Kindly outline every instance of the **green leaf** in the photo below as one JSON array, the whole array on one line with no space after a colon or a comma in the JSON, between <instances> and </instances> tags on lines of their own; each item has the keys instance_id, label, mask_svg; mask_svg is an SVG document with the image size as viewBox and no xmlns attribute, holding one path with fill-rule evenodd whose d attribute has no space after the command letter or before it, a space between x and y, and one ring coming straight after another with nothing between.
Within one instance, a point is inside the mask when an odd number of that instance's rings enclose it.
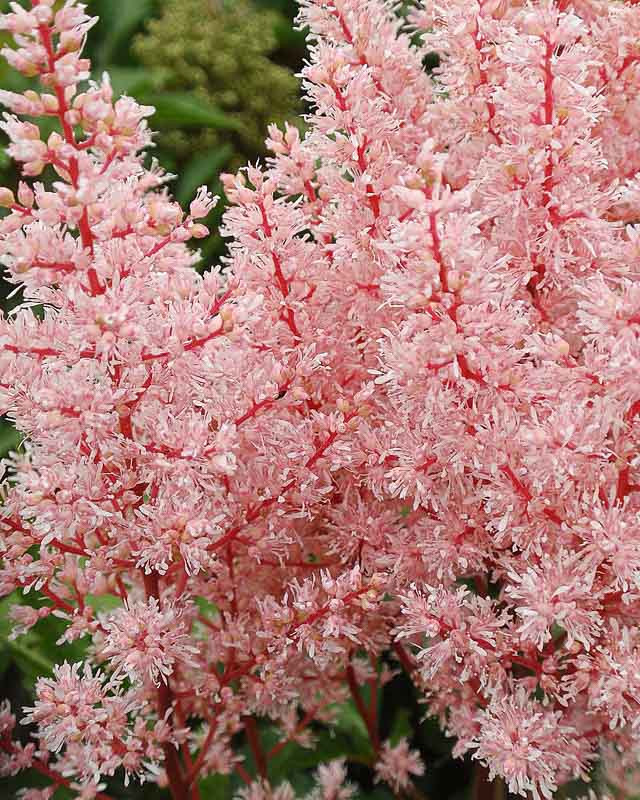
<instances>
[{"instance_id":1,"label":"green leaf","mask_svg":"<svg viewBox=\"0 0 640 800\"><path fill-rule=\"evenodd\" d=\"M36 592L25 594L15 591L0 602L0 659L13 661L20 671L23 685L29 690L40 675L52 675L54 665L67 661L76 662L84 660L87 646L87 638L58 646L57 641L66 629L68 624L57 617L49 616L41 620L28 632L14 641L10 640L11 624L9 620L9 610L12 605L22 604L39 608L42 604L42 597Z\"/></svg>"},{"instance_id":2,"label":"green leaf","mask_svg":"<svg viewBox=\"0 0 640 800\"><path fill-rule=\"evenodd\" d=\"M322 733L316 736L315 745L312 749L303 748L295 743L289 743L274 757L269 760L269 777L274 783L278 783L284 778L290 778L294 773L317 768L319 764L344 757L355 762L364 762L367 757L356 751L348 737L343 734L325 729Z\"/></svg>"},{"instance_id":3,"label":"green leaf","mask_svg":"<svg viewBox=\"0 0 640 800\"><path fill-rule=\"evenodd\" d=\"M108 64L114 60L117 52L120 48L128 47L131 36L139 28L146 17L151 15L154 0L99 0L94 4L96 13L101 19L97 30L101 42L96 53L96 62L101 66Z\"/></svg>"},{"instance_id":4,"label":"green leaf","mask_svg":"<svg viewBox=\"0 0 640 800\"><path fill-rule=\"evenodd\" d=\"M11 631L11 626L8 615L10 607L17 602L19 602L19 597L18 593L14 591L13 593L7 596L0 601L0 643L5 644Z\"/></svg>"},{"instance_id":5,"label":"green leaf","mask_svg":"<svg viewBox=\"0 0 640 800\"><path fill-rule=\"evenodd\" d=\"M412 728L410 720L410 714L408 709L401 707L397 712L394 718L393 724L389 735L389 739L392 746L397 745L400 740L404 738L410 738L412 733Z\"/></svg>"},{"instance_id":6,"label":"green leaf","mask_svg":"<svg viewBox=\"0 0 640 800\"><path fill-rule=\"evenodd\" d=\"M152 70L142 67L134 67L112 66L110 65L108 70L115 97L124 94L136 97L141 94L157 91L162 84L163 76L162 71ZM93 75L95 81L99 79L100 74Z\"/></svg>"},{"instance_id":7,"label":"green leaf","mask_svg":"<svg viewBox=\"0 0 640 800\"><path fill-rule=\"evenodd\" d=\"M49 661L52 665L61 663L65 660L72 663L85 660L89 638L85 636L72 642L59 645L56 641L68 630L69 622L53 616L49 616L39 622L29 635L34 637L34 644L41 655Z\"/></svg>"},{"instance_id":8,"label":"green leaf","mask_svg":"<svg viewBox=\"0 0 640 800\"><path fill-rule=\"evenodd\" d=\"M188 163L184 169L176 191L177 200L184 206L190 202L199 186L207 184L217 177L230 158L233 153L232 145L226 144L211 153L200 154L193 157Z\"/></svg>"},{"instance_id":9,"label":"green leaf","mask_svg":"<svg viewBox=\"0 0 640 800\"><path fill-rule=\"evenodd\" d=\"M0 602L0 648L1 660L7 665L9 661L13 661L18 667L25 678L25 684L32 684L39 675L51 673L53 664L43 655L35 644L36 634L32 632L22 637L17 641L8 639L12 628L9 618L9 611L12 605L21 604L22 598L19 592L15 591Z\"/></svg>"},{"instance_id":10,"label":"green leaf","mask_svg":"<svg viewBox=\"0 0 640 800\"><path fill-rule=\"evenodd\" d=\"M0 457L5 457L9 452L18 448L22 440L22 436L9 424L5 422L0 422Z\"/></svg>"},{"instance_id":11,"label":"green leaf","mask_svg":"<svg viewBox=\"0 0 640 800\"><path fill-rule=\"evenodd\" d=\"M352 742L357 752L369 756L374 755L366 726L354 703L351 699L346 703L340 705L339 709L335 722L335 728L349 738Z\"/></svg>"},{"instance_id":12,"label":"green leaf","mask_svg":"<svg viewBox=\"0 0 640 800\"><path fill-rule=\"evenodd\" d=\"M22 643L22 641L8 641L8 649L11 656L23 673L31 675L35 678L42 675L48 675L52 674L54 665L34 647L30 647Z\"/></svg>"},{"instance_id":13,"label":"green leaf","mask_svg":"<svg viewBox=\"0 0 640 800\"><path fill-rule=\"evenodd\" d=\"M291 50L304 52L305 49L306 35L305 31L301 31L294 28L289 20L285 19L277 19L274 24L274 33L280 47Z\"/></svg>"},{"instance_id":14,"label":"green leaf","mask_svg":"<svg viewBox=\"0 0 640 800\"><path fill-rule=\"evenodd\" d=\"M122 600L118 597L112 594L107 594L103 595L87 595L86 600L86 604L91 606L95 612L103 612L112 610L122 606Z\"/></svg>"},{"instance_id":15,"label":"green leaf","mask_svg":"<svg viewBox=\"0 0 640 800\"><path fill-rule=\"evenodd\" d=\"M154 127L159 128L188 127L203 128L212 128L222 130L240 130L242 125L240 121L229 116L212 106L187 93L172 93L168 92L163 94L149 93L142 93L138 98L140 103L154 106L156 110L153 120Z\"/></svg>"},{"instance_id":16,"label":"green leaf","mask_svg":"<svg viewBox=\"0 0 640 800\"><path fill-rule=\"evenodd\" d=\"M230 796L231 779L229 775L215 774L207 777L197 783L203 800L207 798L225 798Z\"/></svg>"},{"instance_id":17,"label":"green leaf","mask_svg":"<svg viewBox=\"0 0 640 800\"><path fill-rule=\"evenodd\" d=\"M307 772L287 776L287 780L291 785L295 793L295 797L300 798L307 797L314 787L316 783L312 775Z\"/></svg>"},{"instance_id":18,"label":"green leaf","mask_svg":"<svg viewBox=\"0 0 640 800\"><path fill-rule=\"evenodd\" d=\"M336 759L344 758L351 763L369 767L373 760L374 755L366 728L352 702L335 706L335 722L329 726L317 724L310 726L314 744L312 748L305 748L294 742L289 742L282 747L277 754L269 759L269 777L276 784L285 778L296 784L296 776L317 768L321 764ZM282 732L271 726L262 731L264 745L267 752L279 741Z\"/></svg>"},{"instance_id":19,"label":"green leaf","mask_svg":"<svg viewBox=\"0 0 640 800\"><path fill-rule=\"evenodd\" d=\"M216 616L219 612L218 608L216 605L205 598L200 596L196 596L195 601L198 607L201 614L212 616Z\"/></svg>"}]
</instances>

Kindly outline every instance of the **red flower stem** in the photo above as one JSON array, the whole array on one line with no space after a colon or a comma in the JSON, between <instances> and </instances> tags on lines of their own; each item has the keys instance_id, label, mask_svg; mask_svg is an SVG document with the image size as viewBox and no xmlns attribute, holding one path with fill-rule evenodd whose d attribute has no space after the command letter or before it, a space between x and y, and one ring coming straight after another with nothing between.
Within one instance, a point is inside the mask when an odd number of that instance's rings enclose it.
<instances>
[{"instance_id":1,"label":"red flower stem","mask_svg":"<svg viewBox=\"0 0 640 800\"><path fill-rule=\"evenodd\" d=\"M244 726L248 743L250 748L259 774L263 779L267 779L267 760L261 743L257 724L255 718L248 716L244 718Z\"/></svg>"},{"instance_id":2,"label":"red flower stem","mask_svg":"<svg viewBox=\"0 0 640 800\"><path fill-rule=\"evenodd\" d=\"M167 742L163 746L165 761L165 767L171 793L174 800L193 800L193 794L190 798L189 787L184 775L178 752L171 743ZM164 719L172 708L174 699L169 683L161 683L157 690L157 710L159 719ZM144 582L147 598L156 598L160 604L159 580L156 572L149 575L144 573Z\"/></svg>"},{"instance_id":3,"label":"red flower stem","mask_svg":"<svg viewBox=\"0 0 640 800\"><path fill-rule=\"evenodd\" d=\"M377 733L378 729L378 695L380 679L380 676L377 670L377 661L374 656L370 656L370 661L372 666L375 671L375 676L369 679L368 683L370 691L370 705L369 710L372 726Z\"/></svg>"},{"instance_id":4,"label":"red flower stem","mask_svg":"<svg viewBox=\"0 0 640 800\"><path fill-rule=\"evenodd\" d=\"M66 143L77 149L78 147L73 129L67 119L69 109L64 90L57 82L52 81L58 104L57 115L60 121ZM39 26L40 41L47 54L47 68L52 77L55 76L55 66L56 58L50 28L46 25ZM94 238L90 226L87 209L84 207L78 226L83 247L90 250L93 255ZM88 273L91 294L95 296L104 293L105 289L100 283L96 270L90 266ZM77 189L79 173L78 160L74 156L69 162L69 173L72 185Z\"/></svg>"},{"instance_id":5,"label":"red flower stem","mask_svg":"<svg viewBox=\"0 0 640 800\"><path fill-rule=\"evenodd\" d=\"M71 787L72 781L66 778L56 771L52 769L43 761L37 758L32 760L30 766L42 775L48 778L54 783L56 787L63 786L69 788ZM0 737L0 749L8 753L15 753L17 749L8 735ZM98 792L95 796L95 800L115 800L111 796L104 793Z\"/></svg>"},{"instance_id":6,"label":"red flower stem","mask_svg":"<svg viewBox=\"0 0 640 800\"><path fill-rule=\"evenodd\" d=\"M282 751L286 745L292 741L294 737L307 727L314 719L318 711L324 706L315 706L308 711L296 727L294 733L287 738L279 742L267 752L267 759L272 759Z\"/></svg>"},{"instance_id":7,"label":"red flower stem","mask_svg":"<svg viewBox=\"0 0 640 800\"><path fill-rule=\"evenodd\" d=\"M211 719L208 733L201 746L199 754L191 768L187 777L187 784L192 785L197 779L199 773L203 766L207 752L214 739L216 727L216 719ZM252 782L249 776L248 784Z\"/></svg>"},{"instance_id":8,"label":"red flower stem","mask_svg":"<svg viewBox=\"0 0 640 800\"><path fill-rule=\"evenodd\" d=\"M245 784L250 785L254 782L253 781L250 775L244 767L240 764L235 763L235 771L244 782Z\"/></svg>"},{"instance_id":9,"label":"red flower stem","mask_svg":"<svg viewBox=\"0 0 640 800\"><path fill-rule=\"evenodd\" d=\"M380 740L375 720L367 708L359 688L355 673L353 666L350 663L346 671L347 680L351 694L357 709L364 722L368 732L371 743L376 754L380 749ZM376 699L372 696L372 707Z\"/></svg>"},{"instance_id":10,"label":"red flower stem","mask_svg":"<svg viewBox=\"0 0 640 800\"><path fill-rule=\"evenodd\" d=\"M193 782L196 778L204 763L207 751L213 741L215 730L214 722L212 722L206 738L203 743L194 765L188 776L187 783ZM224 673L220 678L220 686L223 687L240 678L247 676L256 665L256 657L252 658L234 670L225 669ZM331 610L328 604L323 606L303 620L292 624L286 633L286 638L290 638L300 626L313 624ZM367 592L370 587L366 586L358 590L346 594L342 600L345 604Z\"/></svg>"},{"instance_id":11,"label":"red flower stem","mask_svg":"<svg viewBox=\"0 0 640 800\"><path fill-rule=\"evenodd\" d=\"M393 648L399 661L406 673L410 676L417 668L417 663L411 654L407 652L407 651L401 643L395 641Z\"/></svg>"},{"instance_id":12,"label":"red flower stem","mask_svg":"<svg viewBox=\"0 0 640 800\"><path fill-rule=\"evenodd\" d=\"M193 767L193 761L190 753L188 740L186 740L181 743L181 751L183 755L184 762L188 769L188 774L190 774ZM200 792L197 781L189 784L189 789L191 796L191 800L201 800ZM175 710L177 722L182 729L186 727L184 716L177 702ZM193 695L193 692L189 692L188 695Z\"/></svg>"},{"instance_id":13,"label":"red flower stem","mask_svg":"<svg viewBox=\"0 0 640 800\"><path fill-rule=\"evenodd\" d=\"M259 518L262 512L278 502L278 498L285 495L297 486L297 482L294 478L276 494L263 500L258 504L248 509L243 521L231 528L221 537L206 547L209 552L217 550L234 540L250 524ZM315 451L305 463L305 468L310 469L324 454L340 435L338 431L332 431L322 443L318 445ZM357 411L345 415L344 420L345 425L358 415Z\"/></svg>"}]
</instances>

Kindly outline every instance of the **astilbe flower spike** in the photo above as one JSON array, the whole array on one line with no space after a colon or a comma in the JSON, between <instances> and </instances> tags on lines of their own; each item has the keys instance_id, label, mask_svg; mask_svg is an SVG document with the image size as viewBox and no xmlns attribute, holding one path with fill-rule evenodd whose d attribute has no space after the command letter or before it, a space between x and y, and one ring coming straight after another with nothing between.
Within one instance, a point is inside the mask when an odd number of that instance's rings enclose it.
<instances>
[{"instance_id":1,"label":"astilbe flower spike","mask_svg":"<svg viewBox=\"0 0 640 800\"><path fill-rule=\"evenodd\" d=\"M640 473L640 281L640 148L640 11L631 3L584 0L424 2L409 19L424 34L418 47L386 0L302 0L299 21L310 29L310 60L303 73L312 110L304 139L295 128L269 130L270 162L225 178L229 255L224 269L198 275L186 240L207 235L199 221L215 201L203 188L186 215L171 199L160 168L143 166L151 109L112 95L108 79L80 90L91 69L80 50L93 21L76 1L33 0L1 18L17 44L4 53L14 68L41 79L42 92L2 93L11 153L32 181L2 192L1 250L11 280L24 288L25 304L0 324L0 406L26 438L23 452L4 464L1 592L34 591L41 601L35 612L14 611L19 633L51 613L69 622L63 639L90 641L86 664L63 664L39 682L25 720L36 725L36 740L26 746L12 740L9 709L0 714L5 774L31 766L85 798L105 798L105 782L116 773L165 784L176 800L198 800L198 780L207 774L237 772L247 784L240 797L294 797L291 785L268 786L269 761L291 740L312 747L311 721L331 722L335 704L351 696L370 736L376 777L402 789L424 768L406 742L382 743L375 704L366 701L391 674L381 661L390 655L410 674L462 754L471 753L518 794L549 797L562 782L587 774L602 752L632 766L640 751ZM342 762L320 768L314 797L345 798L353 794ZM266 752L256 722L266 718L282 732L280 742ZM38 126L19 117L58 119L60 129L43 142ZM422 70L422 57L435 48L442 62L433 79ZM255 771L234 749L240 731L251 749ZM111 597L110 611L94 609L95 598ZM47 184L36 179L45 169L57 177Z\"/></svg>"}]
</instances>

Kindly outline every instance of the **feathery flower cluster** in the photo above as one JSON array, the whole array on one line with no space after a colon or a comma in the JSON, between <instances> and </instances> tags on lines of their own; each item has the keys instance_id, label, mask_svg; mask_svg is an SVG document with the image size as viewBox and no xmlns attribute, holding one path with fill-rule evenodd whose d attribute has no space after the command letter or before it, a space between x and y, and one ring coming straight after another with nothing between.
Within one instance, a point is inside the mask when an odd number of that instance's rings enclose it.
<instances>
[{"instance_id":1,"label":"feathery flower cluster","mask_svg":"<svg viewBox=\"0 0 640 800\"><path fill-rule=\"evenodd\" d=\"M636 764L640 753L640 273L640 148L640 12L636 4L601 0L425 0L409 19L423 34L420 46L387 0L301 0L300 22L310 28L310 57L303 84L313 109L304 139L296 128L270 128L268 165L225 177L229 255L224 269L197 275L186 240L207 235L200 222L216 201L203 189L186 215L170 197L160 168L143 166L151 109L112 95L108 79L81 87L91 68L80 52L93 21L76 1L33 0L1 18L17 44L4 54L19 71L40 78L43 92L1 93L11 153L32 181L2 192L1 254L12 281L24 287L25 304L0 324L0 406L25 436L25 450L4 465L0 592L36 591L40 608L14 614L20 632L51 612L69 621L65 638L89 641L87 664L64 665L38 683L26 720L37 725L34 744L11 741L12 714L0 714L4 772L33 767L85 798L105 798L104 780L118 771L170 787L174 800L198 800L198 778L236 771L246 783L242 798L293 797L291 785L269 786L269 760L291 740L312 747L311 721L330 723L337 704L351 697L369 733L376 777L402 790L425 768L406 742L382 743L374 703L390 653L413 678L461 754L470 753L518 794L549 798L562 782L585 775L603 755L612 775ZM341 762L321 767L313 797L341 800L353 794ZM263 718L281 731L281 741L267 752L257 722ZM43 142L38 125L19 116L57 118L60 129ZM442 65L433 78L422 69L422 57L437 49ZM235 749L241 731L253 755L253 767ZM93 598L110 597L110 611L95 611Z\"/></svg>"}]
</instances>

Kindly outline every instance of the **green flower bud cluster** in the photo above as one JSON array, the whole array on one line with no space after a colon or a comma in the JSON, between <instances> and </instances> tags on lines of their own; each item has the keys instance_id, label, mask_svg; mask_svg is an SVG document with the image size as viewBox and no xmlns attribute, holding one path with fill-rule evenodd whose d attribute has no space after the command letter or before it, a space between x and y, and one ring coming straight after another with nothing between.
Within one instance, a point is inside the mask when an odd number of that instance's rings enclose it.
<instances>
[{"instance_id":1,"label":"green flower bud cluster","mask_svg":"<svg viewBox=\"0 0 640 800\"><path fill-rule=\"evenodd\" d=\"M160 90L191 93L193 97L238 120L238 129L232 133L211 128L174 130L164 133L158 141L162 148L171 151L178 163L200 151L209 151L224 144L233 146L233 155L227 167L239 166L263 152L266 126L272 122L281 123L299 113L297 100L298 86L293 72L270 59L278 47L275 31L284 22L278 12L256 8L249 0L162 0L159 16L147 22L147 32L134 39L134 52L141 62L159 74Z\"/></svg>"}]
</instances>

